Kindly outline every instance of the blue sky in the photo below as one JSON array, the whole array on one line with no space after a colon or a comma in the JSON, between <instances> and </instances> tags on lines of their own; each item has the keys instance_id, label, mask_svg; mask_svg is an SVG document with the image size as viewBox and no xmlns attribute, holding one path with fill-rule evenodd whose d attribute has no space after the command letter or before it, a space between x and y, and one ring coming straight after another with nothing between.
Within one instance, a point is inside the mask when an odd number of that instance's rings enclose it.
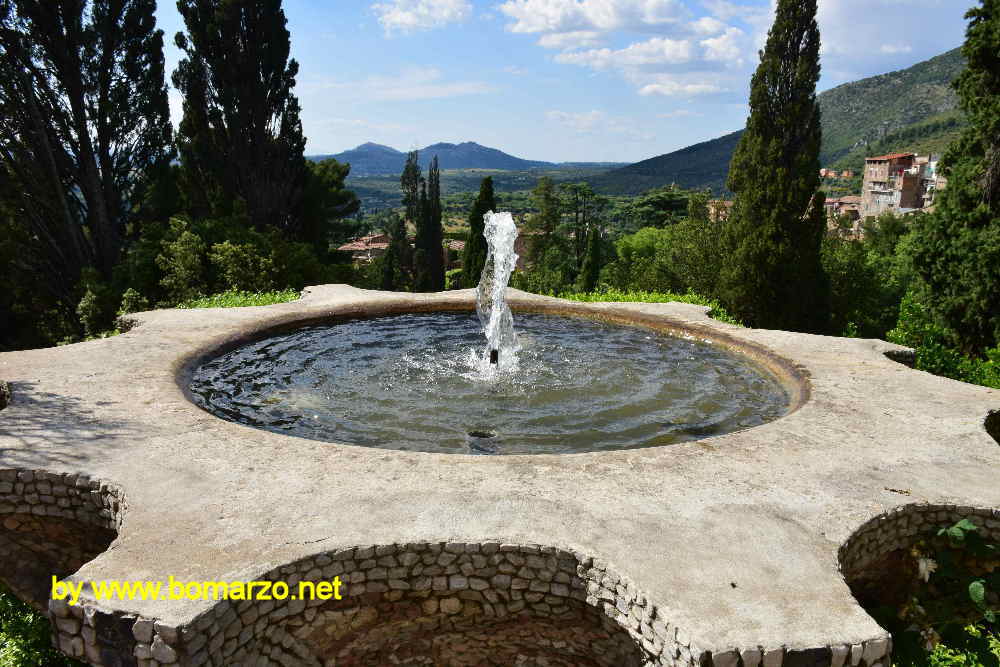
<instances>
[{"instance_id":1,"label":"blue sky","mask_svg":"<svg viewBox=\"0 0 1000 667\"><path fill-rule=\"evenodd\" d=\"M375 2L323 0L284 0L294 55L301 67L296 90L302 104L308 154L335 153L369 140L406 150L436 142L476 141L524 158L555 161L637 161L731 132L745 125L749 79L772 19L773 0L379 0ZM819 0L823 74L820 90L863 77L904 68L962 44L965 26L964 14L974 0ZM166 33L168 74L180 58L172 37L183 26L172 0L160 0L158 24ZM179 119L180 97L172 90L171 103L175 122Z\"/></svg>"}]
</instances>

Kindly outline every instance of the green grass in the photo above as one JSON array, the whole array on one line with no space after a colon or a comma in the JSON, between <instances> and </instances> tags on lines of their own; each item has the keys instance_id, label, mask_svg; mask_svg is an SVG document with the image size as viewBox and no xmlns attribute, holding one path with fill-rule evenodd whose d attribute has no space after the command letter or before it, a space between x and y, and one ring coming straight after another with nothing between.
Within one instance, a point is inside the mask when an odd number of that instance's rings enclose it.
<instances>
[{"instance_id":1,"label":"green grass","mask_svg":"<svg viewBox=\"0 0 1000 667\"><path fill-rule=\"evenodd\" d=\"M562 298L582 302L631 302L656 303L677 302L707 306L710 308L709 315L714 319L739 326L745 326L726 310L717 300L704 297L693 292L681 293L633 291L625 291L613 288L605 288L589 293L565 293L558 295Z\"/></svg>"},{"instance_id":2,"label":"green grass","mask_svg":"<svg viewBox=\"0 0 1000 667\"><path fill-rule=\"evenodd\" d=\"M300 291L293 289L263 292L228 291L179 303L176 307L181 309L204 308L225 308L269 305L288 302L296 300L300 297Z\"/></svg>"}]
</instances>

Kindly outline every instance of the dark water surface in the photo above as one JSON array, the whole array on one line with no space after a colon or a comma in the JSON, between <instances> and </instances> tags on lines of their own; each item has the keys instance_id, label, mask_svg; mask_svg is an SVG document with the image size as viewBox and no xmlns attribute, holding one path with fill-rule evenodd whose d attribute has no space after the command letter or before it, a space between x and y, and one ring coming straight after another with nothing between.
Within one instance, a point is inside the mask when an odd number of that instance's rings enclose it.
<instances>
[{"instance_id":1,"label":"dark water surface","mask_svg":"<svg viewBox=\"0 0 1000 667\"><path fill-rule=\"evenodd\" d=\"M482 361L484 341L478 321L472 313L427 313L394 316L300 329L241 347L200 366L190 386L198 405L222 418L276 432L326 441L392 449L453 453L514 454L584 452L667 445L725 433L774 420L787 412L788 396L774 378L745 361L711 344L668 336L644 328L614 325L591 320L534 314L514 314L520 352L503 356L500 370Z\"/></svg>"}]
</instances>

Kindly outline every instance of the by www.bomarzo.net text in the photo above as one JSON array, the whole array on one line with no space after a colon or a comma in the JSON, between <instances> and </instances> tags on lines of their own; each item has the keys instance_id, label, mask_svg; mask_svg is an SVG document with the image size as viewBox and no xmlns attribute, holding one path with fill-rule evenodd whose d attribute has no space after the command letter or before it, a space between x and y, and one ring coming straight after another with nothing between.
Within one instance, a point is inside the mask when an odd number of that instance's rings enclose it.
<instances>
[{"instance_id":1,"label":"by www.bomarzo.net text","mask_svg":"<svg viewBox=\"0 0 1000 667\"><path fill-rule=\"evenodd\" d=\"M259 600L343 600L342 583L339 576L327 581L299 581L293 587L282 581L256 581L244 582L198 581L188 582L177 580L171 575L167 581L117 580L82 582L61 581L53 575L51 593L52 600L66 600L68 605L75 606L85 591L97 602L112 600Z\"/></svg>"}]
</instances>

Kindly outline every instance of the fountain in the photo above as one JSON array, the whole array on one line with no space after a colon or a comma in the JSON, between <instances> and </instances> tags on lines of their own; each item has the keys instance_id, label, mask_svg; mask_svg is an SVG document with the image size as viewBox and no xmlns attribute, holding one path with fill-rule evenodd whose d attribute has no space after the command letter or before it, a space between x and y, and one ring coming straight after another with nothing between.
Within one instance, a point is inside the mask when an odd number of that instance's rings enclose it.
<instances>
[{"instance_id":1,"label":"fountain","mask_svg":"<svg viewBox=\"0 0 1000 667\"><path fill-rule=\"evenodd\" d=\"M530 313L519 314L517 335L505 293L517 259L513 248L518 232L510 213L490 212L484 216L488 252L476 294L478 325L465 313L408 313L299 329L240 347L200 365L190 386L195 401L218 416L255 427L320 440L383 448L466 454L522 454L602 451L673 444L721 434L771 421L787 412L789 396L771 373L708 342L662 334L642 327L613 325L589 319Z\"/></svg>"},{"instance_id":2,"label":"fountain","mask_svg":"<svg viewBox=\"0 0 1000 667\"><path fill-rule=\"evenodd\" d=\"M514 244L517 237L517 230L511 214L490 211L484 215L485 224L484 235L488 244L488 252L477 291L476 310L487 341L486 354L490 364L498 365L500 352L507 354L516 353L517 341L513 328L513 317L506 300L506 289L518 257L514 251Z\"/></svg>"}]
</instances>

